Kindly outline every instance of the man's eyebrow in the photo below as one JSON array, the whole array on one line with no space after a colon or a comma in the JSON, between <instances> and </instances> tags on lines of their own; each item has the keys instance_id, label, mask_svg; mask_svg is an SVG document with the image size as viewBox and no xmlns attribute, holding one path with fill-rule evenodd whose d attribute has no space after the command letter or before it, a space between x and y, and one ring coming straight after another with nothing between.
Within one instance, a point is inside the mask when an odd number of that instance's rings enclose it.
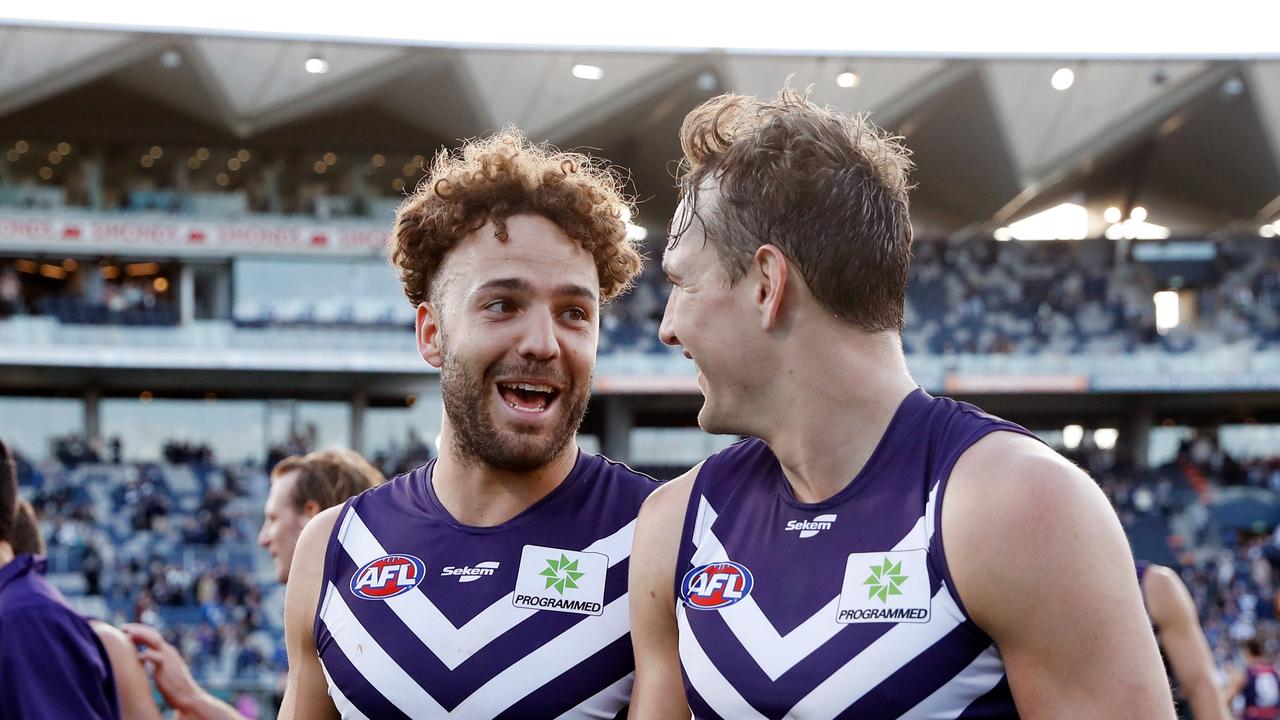
<instances>
[{"instance_id":1,"label":"man's eyebrow","mask_svg":"<svg viewBox=\"0 0 1280 720\"><path fill-rule=\"evenodd\" d=\"M528 292L532 290L531 284L524 280L519 278L510 277L508 278L498 278L487 281L478 286L471 291L470 295L475 295L487 291L502 289L521 292Z\"/></svg>"},{"instance_id":2,"label":"man's eyebrow","mask_svg":"<svg viewBox=\"0 0 1280 720\"><path fill-rule=\"evenodd\" d=\"M596 292L585 286L574 283L567 283L559 286L555 289L555 295L562 297L575 297L580 298L594 302L596 299Z\"/></svg>"},{"instance_id":3,"label":"man's eyebrow","mask_svg":"<svg viewBox=\"0 0 1280 720\"><path fill-rule=\"evenodd\" d=\"M506 278L498 278L487 281L472 290L471 295L479 294L483 292L495 290L506 290L525 293L530 293L534 291L532 284L521 278L510 277ZM590 288L576 283L566 283L555 287L553 293L559 297L576 297L596 301L596 292Z\"/></svg>"}]
</instances>

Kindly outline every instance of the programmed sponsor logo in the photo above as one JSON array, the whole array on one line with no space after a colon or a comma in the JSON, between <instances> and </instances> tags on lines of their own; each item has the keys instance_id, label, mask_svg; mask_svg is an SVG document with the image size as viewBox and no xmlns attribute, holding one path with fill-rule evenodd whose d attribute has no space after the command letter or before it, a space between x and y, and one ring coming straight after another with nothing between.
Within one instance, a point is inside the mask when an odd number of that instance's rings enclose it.
<instances>
[{"instance_id":1,"label":"programmed sponsor logo","mask_svg":"<svg viewBox=\"0 0 1280 720\"><path fill-rule=\"evenodd\" d=\"M492 576L500 565L499 561L484 561L472 566L445 566L440 573L442 577L457 577L458 583L466 583L478 581L483 577Z\"/></svg>"},{"instance_id":2,"label":"programmed sponsor logo","mask_svg":"<svg viewBox=\"0 0 1280 720\"><path fill-rule=\"evenodd\" d=\"M836 618L837 622L845 624L870 623L922 623L930 620L931 600L926 549L856 553L848 556Z\"/></svg>"},{"instance_id":3,"label":"programmed sponsor logo","mask_svg":"<svg viewBox=\"0 0 1280 720\"><path fill-rule=\"evenodd\" d=\"M352 577L351 590L354 595L365 600L385 600L407 592L417 586L425 576L425 563L415 556L403 554L392 554L380 557L362 566Z\"/></svg>"},{"instance_id":4,"label":"programmed sponsor logo","mask_svg":"<svg viewBox=\"0 0 1280 720\"><path fill-rule=\"evenodd\" d=\"M727 561L718 563L700 565L688 571L681 582L680 598L687 608L702 610L715 610L727 607L741 601L748 596L754 584L753 575L747 567L739 563Z\"/></svg>"},{"instance_id":5,"label":"programmed sponsor logo","mask_svg":"<svg viewBox=\"0 0 1280 720\"><path fill-rule=\"evenodd\" d=\"M531 545L526 545L523 549L512 600L515 607L600 616L603 612L605 583L609 567L609 559L605 554Z\"/></svg>"},{"instance_id":6,"label":"programmed sponsor logo","mask_svg":"<svg viewBox=\"0 0 1280 720\"><path fill-rule=\"evenodd\" d=\"M810 538L825 530L830 530L837 518L837 514L826 514L813 517L811 520L792 520L787 522L784 530L790 532L798 530L800 539Z\"/></svg>"}]
</instances>

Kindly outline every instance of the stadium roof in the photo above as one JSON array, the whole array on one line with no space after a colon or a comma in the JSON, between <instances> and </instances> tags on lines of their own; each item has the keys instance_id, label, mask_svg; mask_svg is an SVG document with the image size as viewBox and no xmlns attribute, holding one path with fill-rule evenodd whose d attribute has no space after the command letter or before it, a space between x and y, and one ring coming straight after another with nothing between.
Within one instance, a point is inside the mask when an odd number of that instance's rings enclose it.
<instances>
[{"instance_id":1,"label":"stadium roof","mask_svg":"<svg viewBox=\"0 0 1280 720\"><path fill-rule=\"evenodd\" d=\"M1086 206L1096 235L1104 208L1143 206L1149 220L1181 234L1251 230L1280 216L1280 60L1257 56L1228 59L1211 52L1125 57L1095 51L1050 58L1024 50L1019 58L985 59L959 49L906 56L873 51L777 52L759 48L730 51L687 46L648 50L528 49L388 38L333 39L316 24L307 37L225 30L217 34L183 27L114 29L66 26L67 19L19 18L0 25L0 138L69 136L88 140L238 142L281 147L428 150L514 122L533 138L568 147L593 148L630 170L642 203L640 222L661 227L673 204L671 174L680 149L675 135L686 111L707 97L729 90L769 96L790 78L793 86L813 85L812 98L847 111L870 111L879 123L905 135L918 163L913 214L919 236L983 234L1066 200ZM1050 81L1061 67L1073 71L1071 87L1055 90ZM1253 30L1241 27L1241 54L1248 55Z\"/></svg>"}]
</instances>

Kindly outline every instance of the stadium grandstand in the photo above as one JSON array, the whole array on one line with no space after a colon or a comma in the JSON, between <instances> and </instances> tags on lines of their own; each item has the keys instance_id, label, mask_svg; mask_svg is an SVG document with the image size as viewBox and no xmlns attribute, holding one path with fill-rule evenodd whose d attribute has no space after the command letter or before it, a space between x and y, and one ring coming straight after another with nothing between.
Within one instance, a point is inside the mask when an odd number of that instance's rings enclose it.
<instances>
[{"instance_id":1,"label":"stadium grandstand","mask_svg":"<svg viewBox=\"0 0 1280 720\"><path fill-rule=\"evenodd\" d=\"M18 453L20 489L40 513L54 582L87 616L158 626L187 658L197 679L251 717L274 717L283 669L283 596L267 555L255 546L271 466L285 456L336 445L356 449L389 476L432 458L443 412L436 374L415 352L412 309L382 253L395 210L440 149L513 123L535 140L596 153L627 169L639 209L628 225L652 261L661 255L675 201L673 174L681 118L699 102L728 90L771 96L785 81L846 112L864 112L906 138L917 165L911 205L915 237L904 342L912 372L927 391L962 398L1024 425L1092 473L1115 504L1137 556L1178 569L1191 590L1220 669L1239 665L1239 642L1259 636L1275 658L1280 648L1280 236L1280 59L1008 59L484 48L46 26L0 23L0 435ZM667 290L653 261L633 291L610 306L602 320L601 353L581 445L668 479L735 439L706 436L695 425L700 399L692 363L657 340Z\"/></svg>"}]
</instances>

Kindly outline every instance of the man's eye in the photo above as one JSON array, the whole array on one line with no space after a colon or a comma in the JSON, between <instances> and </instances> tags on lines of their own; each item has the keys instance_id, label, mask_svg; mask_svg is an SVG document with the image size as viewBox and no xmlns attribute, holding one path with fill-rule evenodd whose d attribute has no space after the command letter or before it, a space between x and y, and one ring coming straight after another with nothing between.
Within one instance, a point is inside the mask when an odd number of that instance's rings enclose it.
<instances>
[{"instance_id":1,"label":"man's eye","mask_svg":"<svg viewBox=\"0 0 1280 720\"><path fill-rule=\"evenodd\" d=\"M484 309L499 313L508 313L514 311L514 304L507 300L496 300L486 305Z\"/></svg>"},{"instance_id":2,"label":"man's eye","mask_svg":"<svg viewBox=\"0 0 1280 720\"><path fill-rule=\"evenodd\" d=\"M572 308L566 309L563 314L569 319L575 321L584 321L588 318L587 314L582 308Z\"/></svg>"}]
</instances>

